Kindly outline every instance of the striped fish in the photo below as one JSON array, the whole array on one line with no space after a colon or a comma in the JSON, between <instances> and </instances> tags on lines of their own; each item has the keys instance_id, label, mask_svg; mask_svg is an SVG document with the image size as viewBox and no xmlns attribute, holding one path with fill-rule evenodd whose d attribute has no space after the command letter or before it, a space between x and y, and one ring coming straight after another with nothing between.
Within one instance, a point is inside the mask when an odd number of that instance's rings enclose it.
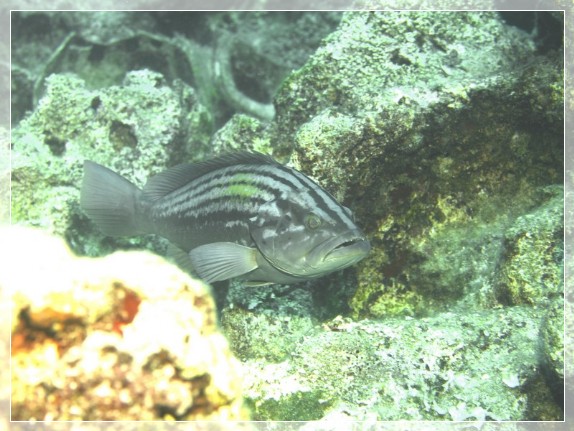
<instances>
[{"instance_id":1,"label":"striped fish","mask_svg":"<svg viewBox=\"0 0 574 431\"><path fill-rule=\"evenodd\" d=\"M177 247L180 263L183 255L189 268L207 282L240 278L252 284L291 283L319 277L354 264L366 256L370 249L370 244L353 220L351 211L337 202L330 194L297 170L282 165L264 154L240 152L228 154L205 162L179 165L150 178L142 190L121 176L105 167L90 161L85 161L80 203L83 210L105 235L124 236L152 233L165 237Z\"/></svg>"}]
</instances>

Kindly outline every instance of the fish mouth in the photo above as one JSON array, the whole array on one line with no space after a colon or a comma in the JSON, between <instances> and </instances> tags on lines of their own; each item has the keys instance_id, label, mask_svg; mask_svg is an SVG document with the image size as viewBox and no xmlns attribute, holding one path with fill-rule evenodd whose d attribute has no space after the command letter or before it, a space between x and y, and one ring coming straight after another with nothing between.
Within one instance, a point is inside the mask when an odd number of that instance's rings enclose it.
<instances>
[{"instance_id":1,"label":"fish mouth","mask_svg":"<svg viewBox=\"0 0 574 431\"><path fill-rule=\"evenodd\" d=\"M304 279L316 278L334 271L340 270L352 265L363 259L369 252L371 248L369 241L359 230L352 230L332 238L327 239L314 247L298 261L290 266L285 264L282 260L269 256L262 252L261 255L274 269L293 277L297 277Z\"/></svg>"},{"instance_id":2,"label":"fish mouth","mask_svg":"<svg viewBox=\"0 0 574 431\"><path fill-rule=\"evenodd\" d=\"M347 267L353 265L365 257L371 249L371 245L361 231L353 229L343 233L322 243L318 246L310 253L309 260L316 262L312 266L324 272L336 271Z\"/></svg>"},{"instance_id":3,"label":"fish mouth","mask_svg":"<svg viewBox=\"0 0 574 431\"><path fill-rule=\"evenodd\" d=\"M364 236L357 236L352 238L344 239L344 238L340 240L339 244L337 244L327 253L323 259L324 261L331 260L336 260L340 259L353 260L353 263L365 257L369 252L371 247L369 242Z\"/></svg>"}]
</instances>

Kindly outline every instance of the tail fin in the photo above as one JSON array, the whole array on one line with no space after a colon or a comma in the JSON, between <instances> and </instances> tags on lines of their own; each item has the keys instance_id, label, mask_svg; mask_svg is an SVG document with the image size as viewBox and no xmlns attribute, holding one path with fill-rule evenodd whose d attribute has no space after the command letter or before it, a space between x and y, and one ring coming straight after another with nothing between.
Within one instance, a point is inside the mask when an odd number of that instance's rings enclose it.
<instances>
[{"instance_id":1,"label":"tail fin","mask_svg":"<svg viewBox=\"0 0 574 431\"><path fill-rule=\"evenodd\" d=\"M129 236L144 233L137 227L137 202L141 193L140 189L123 177L111 170L87 159L84 163L84 176L81 190L80 205L82 209L104 234L112 236Z\"/></svg>"}]
</instances>

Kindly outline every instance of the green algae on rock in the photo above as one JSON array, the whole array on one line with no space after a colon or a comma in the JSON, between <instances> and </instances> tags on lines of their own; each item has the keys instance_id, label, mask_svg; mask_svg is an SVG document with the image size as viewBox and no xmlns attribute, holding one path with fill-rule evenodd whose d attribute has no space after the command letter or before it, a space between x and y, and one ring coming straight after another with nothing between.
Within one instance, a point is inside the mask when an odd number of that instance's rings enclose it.
<instances>
[{"instance_id":1,"label":"green algae on rock","mask_svg":"<svg viewBox=\"0 0 574 431\"><path fill-rule=\"evenodd\" d=\"M7 267L0 276L0 289L11 294L13 303L12 352L12 419L19 420L233 420L248 419L248 414L242 405L240 364L230 352L227 341L217 328L214 303L206 285L189 277L163 259L148 252L119 252L102 259L78 258L73 256L62 241L43 232L21 228L4 228L0 234L2 246L0 257ZM34 271L25 270L30 261L38 262Z\"/></svg>"},{"instance_id":2,"label":"green algae on rock","mask_svg":"<svg viewBox=\"0 0 574 431\"><path fill-rule=\"evenodd\" d=\"M563 276L564 246L563 242L564 230L564 206L563 189L560 185L545 190L550 195L547 200L531 212L520 216L508 228L504 234L504 256L501 260L495 287L495 293L499 302L508 305L526 304L537 305L544 305L557 298L563 298L564 289Z\"/></svg>"},{"instance_id":3,"label":"green algae on rock","mask_svg":"<svg viewBox=\"0 0 574 431\"><path fill-rule=\"evenodd\" d=\"M241 151L260 152L266 154L272 154L274 150L270 141L269 130L268 126L255 118L242 114L235 114L230 120L213 135L210 142L212 149L215 154L219 154L227 152Z\"/></svg>"},{"instance_id":4,"label":"green algae on rock","mask_svg":"<svg viewBox=\"0 0 574 431\"><path fill-rule=\"evenodd\" d=\"M542 417L549 420L560 420L563 415L558 404L553 401L552 387L560 381L547 382L539 370L539 328L545 310L517 307L456 314L446 312L430 318L413 319L391 318L380 321L365 319L358 322L340 317L324 323L323 328L309 331L281 362L268 362L259 357L244 360L246 401L253 407L253 419L291 420L295 411L309 419L335 416L349 420L445 420L468 421L509 420L537 420ZM315 407L311 412L301 404L302 400Z\"/></svg>"},{"instance_id":5,"label":"green algae on rock","mask_svg":"<svg viewBox=\"0 0 574 431\"><path fill-rule=\"evenodd\" d=\"M151 175L176 162L188 151L187 145L193 144L200 155L202 150L196 143L206 141L204 122L209 122L209 116L193 96L193 90L183 84L172 89L167 86L162 76L155 72L143 70L127 73L123 85L97 90L90 90L82 80L72 75L53 75L48 78L46 91L37 109L13 129L12 184L12 216L15 223L41 227L67 238L77 252L92 255L113 250L114 245L104 241L99 233L88 225L78 206L79 186L81 182L83 161L88 158L115 168L140 185ZM116 246L121 243L126 247L138 246L161 250L161 243L147 239L135 239L121 242L113 241Z\"/></svg>"},{"instance_id":6,"label":"green algae on rock","mask_svg":"<svg viewBox=\"0 0 574 431\"><path fill-rule=\"evenodd\" d=\"M542 372L549 389L559 404L564 397L565 357L565 349L564 340L565 336L564 315L564 301L560 298L556 298L550 302L547 313L542 323L540 330L540 351Z\"/></svg>"},{"instance_id":7,"label":"green algae on rock","mask_svg":"<svg viewBox=\"0 0 574 431\"><path fill-rule=\"evenodd\" d=\"M313 176L354 212L372 238L372 255L357 267L358 289L350 303L355 317L423 314L448 307L472 295L485 307L497 304L492 274L505 256L503 232L510 222L543 202L539 189L562 182L562 64L559 49L538 56L532 38L505 23L497 13L400 12L346 12L337 31L330 35L305 66L288 77L276 96L278 145L287 147L295 141L294 166ZM563 246L557 240L556 250Z\"/></svg>"},{"instance_id":8,"label":"green algae on rock","mask_svg":"<svg viewBox=\"0 0 574 431\"><path fill-rule=\"evenodd\" d=\"M235 355L242 360L264 359L270 362L280 362L288 359L291 353L304 337L308 336L315 331L315 322L307 316L293 316L285 315L278 319L273 316L253 313L238 307L230 309L225 309L221 318L222 328L228 339ZM260 339L267 339L267 343L261 343Z\"/></svg>"}]
</instances>

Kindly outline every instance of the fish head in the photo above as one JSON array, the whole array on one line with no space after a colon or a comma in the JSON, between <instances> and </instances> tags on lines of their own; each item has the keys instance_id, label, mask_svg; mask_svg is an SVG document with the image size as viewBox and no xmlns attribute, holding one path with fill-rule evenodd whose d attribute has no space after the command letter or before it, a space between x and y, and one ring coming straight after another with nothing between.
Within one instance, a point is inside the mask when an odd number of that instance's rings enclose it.
<instances>
[{"instance_id":1,"label":"fish head","mask_svg":"<svg viewBox=\"0 0 574 431\"><path fill-rule=\"evenodd\" d=\"M262 204L257 215L250 220L250 234L260 253L275 269L295 277L308 278L315 278L349 266L364 258L370 250L370 243L354 222L350 210L340 205L333 199L327 203L323 199L318 206L317 197L307 190L298 190L287 195Z\"/></svg>"}]
</instances>

